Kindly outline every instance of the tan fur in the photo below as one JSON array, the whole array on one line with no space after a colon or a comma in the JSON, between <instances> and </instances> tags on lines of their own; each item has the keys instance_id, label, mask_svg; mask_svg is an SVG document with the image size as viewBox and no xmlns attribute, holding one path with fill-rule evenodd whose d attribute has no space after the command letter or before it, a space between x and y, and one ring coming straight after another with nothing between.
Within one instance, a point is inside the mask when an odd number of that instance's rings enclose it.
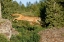
<instances>
[{"instance_id":1,"label":"tan fur","mask_svg":"<svg viewBox=\"0 0 64 42\"><path fill-rule=\"evenodd\" d=\"M35 17L25 16L21 14L12 14L12 16L18 16L16 19L15 17L13 21L16 20L23 20L28 21L34 23L34 22L40 24L39 20L40 21L41 21L40 17Z\"/></svg>"}]
</instances>

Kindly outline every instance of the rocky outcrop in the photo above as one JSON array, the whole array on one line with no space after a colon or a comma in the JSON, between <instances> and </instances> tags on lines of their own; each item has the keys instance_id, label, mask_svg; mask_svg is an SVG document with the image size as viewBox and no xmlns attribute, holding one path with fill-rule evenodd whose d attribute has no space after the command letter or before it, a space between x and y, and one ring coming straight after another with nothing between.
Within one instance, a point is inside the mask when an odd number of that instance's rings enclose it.
<instances>
[{"instance_id":1,"label":"rocky outcrop","mask_svg":"<svg viewBox=\"0 0 64 42\"><path fill-rule=\"evenodd\" d=\"M51 28L47 29L38 33L40 36L40 42L64 42L64 28L59 28L61 29L56 28L52 28L50 29Z\"/></svg>"},{"instance_id":2,"label":"rocky outcrop","mask_svg":"<svg viewBox=\"0 0 64 42\"><path fill-rule=\"evenodd\" d=\"M19 33L13 28L12 27L12 23L7 19L0 19L0 34L4 34L7 38L8 39L10 39L12 35L17 34Z\"/></svg>"}]
</instances>

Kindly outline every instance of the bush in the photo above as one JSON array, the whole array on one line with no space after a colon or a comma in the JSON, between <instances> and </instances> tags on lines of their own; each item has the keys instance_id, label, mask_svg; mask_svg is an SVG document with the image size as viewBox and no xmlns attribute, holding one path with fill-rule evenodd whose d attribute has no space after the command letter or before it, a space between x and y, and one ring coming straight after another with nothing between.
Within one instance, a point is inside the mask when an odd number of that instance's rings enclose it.
<instances>
[{"instance_id":1,"label":"bush","mask_svg":"<svg viewBox=\"0 0 64 42\"><path fill-rule=\"evenodd\" d=\"M0 34L0 42L9 42L6 37L2 34Z\"/></svg>"},{"instance_id":2,"label":"bush","mask_svg":"<svg viewBox=\"0 0 64 42\"><path fill-rule=\"evenodd\" d=\"M39 40L39 35L37 34L40 30L44 30L43 29L40 25L30 25L29 22L25 21L17 21L19 22L13 21L12 23L14 24L12 25L20 34L16 36L12 36L11 41L12 42L38 42Z\"/></svg>"}]
</instances>

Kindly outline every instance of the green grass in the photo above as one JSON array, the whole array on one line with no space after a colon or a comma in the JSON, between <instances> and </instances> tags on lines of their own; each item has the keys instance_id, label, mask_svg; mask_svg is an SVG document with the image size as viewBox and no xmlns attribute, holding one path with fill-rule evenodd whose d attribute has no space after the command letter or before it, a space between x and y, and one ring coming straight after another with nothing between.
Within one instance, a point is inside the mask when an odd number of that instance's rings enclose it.
<instances>
[{"instance_id":1,"label":"green grass","mask_svg":"<svg viewBox=\"0 0 64 42\"><path fill-rule=\"evenodd\" d=\"M6 37L2 34L0 34L0 42L9 42Z\"/></svg>"}]
</instances>

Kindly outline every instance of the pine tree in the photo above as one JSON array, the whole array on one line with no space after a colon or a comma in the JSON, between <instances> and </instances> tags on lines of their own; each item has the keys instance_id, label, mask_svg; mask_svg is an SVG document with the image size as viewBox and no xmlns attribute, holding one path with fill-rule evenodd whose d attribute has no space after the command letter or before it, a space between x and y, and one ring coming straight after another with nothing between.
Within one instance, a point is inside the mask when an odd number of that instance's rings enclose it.
<instances>
[{"instance_id":1,"label":"pine tree","mask_svg":"<svg viewBox=\"0 0 64 42\"><path fill-rule=\"evenodd\" d=\"M21 12L19 11L21 7L19 5L16 1L8 0L3 0L1 1L2 5L2 14L3 16L2 17L7 19L11 18L11 15L9 14L15 13L19 12L17 13Z\"/></svg>"},{"instance_id":2,"label":"pine tree","mask_svg":"<svg viewBox=\"0 0 64 42\"><path fill-rule=\"evenodd\" d=\"M50 27L53 27L64 26L63 16L63 12L61 10L62 7L54 0L49 0L47 1L46 2L46 21L45 19L46 24Z\"/></svg>"},{"instance_id":3,"label":"pine tree","mask_svg":"<svg viewBox=\"0 0 64 42\"><path fill-rule=\"evenodd\" d=\"M2 17L8 19L6 18L10 18L10 15L12 11L11 5L12 7L12 0L1 0L1 4L2 8L1 11L2 9Z\"/></svg>"}]
</instances>

